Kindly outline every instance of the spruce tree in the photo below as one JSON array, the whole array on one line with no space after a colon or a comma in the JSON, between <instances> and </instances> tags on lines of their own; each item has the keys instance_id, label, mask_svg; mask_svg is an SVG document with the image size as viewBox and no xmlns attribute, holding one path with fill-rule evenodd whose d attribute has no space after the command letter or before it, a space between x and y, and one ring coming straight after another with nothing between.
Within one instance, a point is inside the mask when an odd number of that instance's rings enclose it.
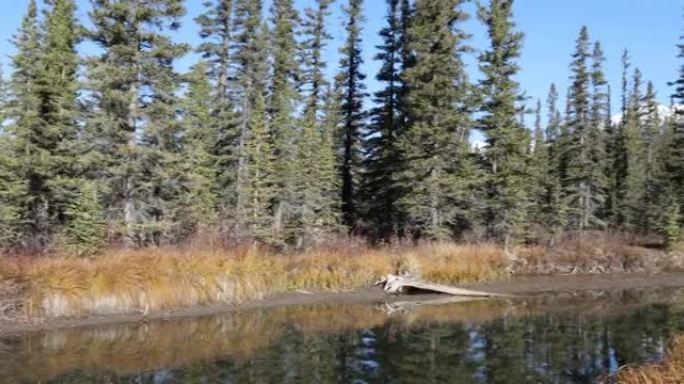
<instances>
[{"instance_id":1,"label":"spruce tree","mask_svg":"<svg viewBox=\"0 0 684 384\"><path fill-rule=\"evenodd\" d=\"M407 32L408 49L415 57L415 62L402 76L407 85L407 127L400 144L405 163L401 178L408 190L401 200L401 208L407 212L407 230L418 236L443 240L459 234L470 227L472 223L468 215L471 211L472 159L469 147L470 118L469 107L470 86L461 55L468 47L463 43L468 36L461 27L468 16L462 9L462 0L418 0L415 4L414 14Z\"/></svg>"},{"instance_id":2,"label":"spruce tree","mask_svg":"<svg viewBox=\"0 0 684 384\"><path fill-rule=\"evenodd\" d=\"M534 110L535 118L533 137L533 143L531 157L531 161L529 165L530 173L532 180L529 192L531 208L528 214L530 224L534 224L547 228L546 224L548 220L545 210L548 204L548 193L549 175L551 166L549 157L548 142L545 136L545 130L542 124L542 105L541 100L537 100L536 106Z\"/></svg>"},{"instance_id":3,"label":"spruce tree","mask_svg":"<svg viewBox=\"0 0 684 384\"><path fill-rule=\"evenodd\" d=\"M271 90L268 105L269 119L272 129L272 136L275 165L274 171L275 195L273 203L274 215L273 225L274 235L284 239L288 237L287 230L290 225L296 198L293 182L296 157L295 148L295 139L299 131L298 122L294 113L298 107L299 97L297 90L300 79L300 70L297 55L299 51L299 44L296 38L297 27L300 21L299 16L292 0L274 0L271 9L271 22L273 29L271 40L271 47L273 59L273 64L270 88Z\"/></svg>"},{"instance_id":4,"label":"spruce tree","mask_svg":"<svg viewBox=\"0 0 684 384\"><path fill-rule=\"evenodd\" d=\"M667 210L665 213L661 231L665 238L667 246L670 246L682 240L682 226L680 220L682 213L679 203L674 199L672 199L667 206Z\"/></svg>"},{"instance_id":5,"label":"spruce tree","mask_svg":"<svg viewBox=\"0 0 684 384\"><path fill-rule=\"evenodd\" d=\"M54 179L55 173L52 167L60 137L60 132L45 125L45 116L42 112L41 108L46 100L41 95L42 86L40 77L46 74L42 66L44 53L43 39L38 17L38 10L36 2L32 0L18 32L13 41L17 52L12 58L13 71L10 86L10 103L8 113L11 124L8 129L12 138L11 156L19 162L12 166L12 179L21 183L23 191L13 188L10 196L6 197L20 204L22 228L17 229L25 247L43 248L51 241L51 230L56 221L56 203L55 194L50 185Z\"/></svg>"},{"instance_id":6,"label":"spruce tree","mask_svg":"<svg viewBox=\"0 0 684 384\"><path fill-rule=\"evenodd\" d=\"M640 229L646 233L657 233L663 212L668 211L667 203L662 199L666 194L667 183L664 179L665 143L664 139L666 136L663 130L662 119L659 112L659 105L654 85L649 80L643 102L644 109L641 133L644 141L644 159L643 194L641 204L643 208L644 215L642 219Z\"/></svg>"},{"instance_id":7,"label":"spruce tree","mask_svg":"<svg viewBox=\"0 0 684 384\"><path fill-rule=\"evenodd\" d=\"M623 219L622 225L627 231L635 232L642 228L646 212L644 211L643 200L646 184L646 150L644 138L642 134L642 79L640 70L636 68L633 76L631 93L630 93L623 131L624 138L621 143L625 146L620 149L625 152L626 162L626 169L624 185L624 200L620 210L620 215Z\"/></svg>"},{"instance_id":8,"label":"spruce tree","mask_svg":"<svg viewBox=\"0 0 684 384\"><path fill-rule=\"evenodd\" d=\"M66 209L66 213L70 219L68 225L65 229L62 240L66 250L74 253L78 256L93 256L106 245L107 225L105 218L96 183L91 181L87 181L80 186L76 197L69 202Z\"/></svg>"},{"instance_id":9,"label":"spruce tree","mask_svg":"<svg viewBox=\"0 0 684 384\"><path fill-rule=\"evenodd\" d=\"M621 111L621 119L616 129L613 133L613 137L609 139L610 159L612 166L609 182L609 202L607 211L610 222L614 227L619 227L623 226L625 221L624 213L624 207L626 196L626 182L629 170L627 145L628 139L628 132L627 127L630 122L629 109L629 72L631 65L628 51L625 50L622 57Z\"/></svg>"},{"instance_id":10,"label":"spruce tree","mask_svg":"<svg viewBox=\"0 0 684 384\"><path fill-rule=\"evenodd\" d=\"M302 49L302 87L306 93L301 123L302 131L296 141L296 158L294 170L296 204L294 209L296 214L294 237L298 246L319 242L340 229L339 201L340 201L337 159L335 150L338 146L337 130L341 123L341 96L337 89L328 87L324 74L326 63L323 57L323 51L330 37L325 28L331 0L318 0L316 8L306 8L305 14Z\"/></svg>"},{"instance_id":11,"label":"spruce tree","mask_svg":"<svg viewBox=\"0 0 684 384\"><path fill-rule=\"evenodd\" d=\"M591 80L591 94L590 119L588 131L588 140L585 144L588 152L589 160L593 165L587 173L588 177L587 181L593 191L593 195L601 203L596 209L595 215L607 225L606 205L609 188L609 180L606 175L605 169L611 164L610 160L607 156L607 136L610 132L610 89L603 68L606 60L601 44L597 40L594 44L591 56L590 76Z\"/></svg>"},{"instance_id":12,"label":"spruce tree","mask_svg":"<svg viewBox=\"0 0 684 384\"><path fill-rule=\"evenodd\" d=\"M76 19L76 6L73 0L50 0L44 2L47 6L43 26L43 52L35 78L39 103L41 125L48 135L41 144L49 154L51 173L47 186L50 196L50 218L53 231L60 231L65 225L71 228L73 218L68 212L73 205L72 200L79 198L84 180L85 173L91 165L91 157L88 150L90 144L83 141L79 133L78 105L77 101L79 82L77 78L80 59L76 51L77 45L81 39L80 27Z\"/></svg>"},{"instance_id":13,"label":"spruce tree","mask_svg":"<svg viewBox=\"0 0 684 384\"><path fill-rule=\"evenodd\" d=\"M398 182L401 158L398 146L398 140L404 127L403 120L404 111L403 104L404 83L401 77L403 70L404 32L402 18L404 2L399 0L387 0L388 12L386 19L387 24L380 32L383 42L377 47L380 51L374 58L382 63L376 79L386 86L374 94L375 107L371 112L372 119L364 143L365 170L362 190L364 205L364 216L367 221L366 231L376 240L385 239L389 236L398 233L403 221L397 205L401 192L401 187Z\"/></svg>"},{"instance_id":14,"label":"spruce tree","mask_svg":"<svg viewBox=\"0 0 684 384\"><path fill-rule=\"evenodd\" d=\"M361 169L362 150L361 146L362 132L365 127L366 113L363 106L363 101L366 96L364 80L366 76L361 69L363 62L361 47L361 25L363 21L362 10L363 0L349 0L349 4L345 9L348 19L345 26L347 37L345 44L341 50L340 73L337 80L343 98L341 108L343 122L341 127L340 150L341 154L340 175L342 183L341 192L343 223L351 230L355 230L357 225L358 188Z\"/></svg>"},{"instance_id":15,"label":"spruce tree","mask_svg":"<svg viewBox=\"0 0 684 384\"><path fill-rule=\"evenodd\" d=\"M336 151L336 129L341 121L341 96L332 90L328 90L322 120L319 124L311 112L307 113L302 120L303 128L297 147L297 165L307 172L296 172L294 176L295 180L298 212L297 219L297 229L295 233L296 245L300 247L318 243L337 233L341 228L340 221L341 217L340 212L339 178Z\"/></svg>"},{"instance_id":16,"label":"spruce tree","mask_svg":"<svg viewBox=\"0 0 684 384\"><path fill-rule=\"evenodd\" d=\"M320 192L320 201L318 214L319 218L318 226L323 234L327 236L339 234L344 227L342 220L341 202L339 193L341 184L338 171L337 150L339 148L337 127L341 126L343 119L341 90L335 87L329 86L324 94L325 102L323 106L320 131L321 141L320 149L316 153L319 170L317 180Z\"/></svg>"},{"instance_id":17,"label":"spruce tree","mask_svg":"<svg viewBox=\"0 0 684 384\"><path fill-rule=\"evenodd\" d=\"M561 114L558 108L559 95L555 84L551 84L547 100L547 123L545 136L548 164L546 176L545 197L543 213L544 220L543 224L548 229L551 234L556 234L564 228L566 210L562 197L562 183L564 172L564 158L562 150L563 137L561 136L562 128L562 121Z\"/></svg>"},{"instance_id":18,"label":"spruce tree","mask_svg":"<svg viewBox=\"0 0 684 384\"><path fill-rule=\"evenodd\" d=\"M210 0L203 3L207 10L195 19L200 28L201 44L197 47L197 51L208 64L208 79L212 88L210 93L205 96L205 103L211 110L211 117L206 127L212 131L211 135L214 142L210 152L215 158L216 187L219 209L222 221L226 224L235 219L235 210L237 202L236 189L236 178L238 163L238 152L239 142L238 121L235 111L235 74L233 70L234 36L233 37L235 0Z\"/></svg>"},{"instance_id":19,"label":"spruce tree","mask_svg":"<svg viewBox=\"0 0 684 384\"><path fill-rule=\"evenodd\" d=\"M237 212L244 229L248 231L249 236L263 242L272 242L272 218L271 205L274 194L273 184L274 166L273 155L266 117L266 108L264 96L257 93L250 108L250 118L246 125L247 131L241 154L242 165L238 178L241 184L240 189L241 194Z\"/></svg>"},{"instance_id":20,"label":"spruce tree","mask_svg":"<svg viewBox=\"0 0 684 384\"><path fill-rule=\"evenodd\" d=\"M214 95L218 108L230 108L230 75L229 70L231 62L231 50L233 26L234 0L209 0L204 2L206 11L199 16L195 20L200 27L200 35L202 42L196 49L208 63L210 67L208 73L216 88Z\"/></svg>"},{"instance_id":21,"label":"spruce tree","mask_svg":"<svg viewBox=\"0 0 684 384\"><path fill-rule=\"evenodd\" d=\"M527 221L526 215L530 208L529 186L528 153L530 146L530 138L527 130L517 118L520 111L518 104L522 98L519 84L514 78L519 70L517 62L522 46L523 33L515 31L512 12L513 0L492 0L489 8L479 7L479 18L487 27L491 45L480 57L480 68L484 75L480 85L484 100L482 110L483 114L478 125L487 138L487 146L485 156L487 167L487 210L485 217L488 235L507 244L512 240L523 238Z\"/></svg>"},{"instance_id":22,"label":"spruce tree","mask_svg":"<svg viewBox=\"0 0 684 384\"><path fill-rule=\"evenodd\" d=\"M23 227L23 203L25 199L26 188L21 177L21 160L14 156L15 147L14 136L3 128L0 128L0 251L7 249L18 244L21 239ZM0 71L0 120L5 121L7 114L8 101L7 86L2 73Z\"/></svg>"},{"instance_id":23,"label":"spruce tree","mask_svg":"<svg viewBox=\"0 0 684 384\"><path fill-rule=\"evenodd\" d=\"M8 249L19 244L22 239L24 226L24 215L23 204L26 199L26 190L25 185L17 172L20 168L20 160L11 155L13 150L13 138L4 132L0 134L0 251Z\"/></svg>"},{"instance_id":24,"label":"spruce tree","mask_svg":"<svg viewBox=\"0 0 684 384\"><path fill-rule=\"evenodd\" d=\"M680 224L684 224L684 215L681 211L681 207L684 207L684 109L680 108L675 108L675 114L667 148L667 155L665 163L665 170L668 180L668 189L672 197L670 204L670 212L674 212L679 211L679 220ZM684 63L682 63L679 69L679 78L673 82L675 89L672 100L675 105L679 105L684 104ZM680 37L681 41L677 46L679 50L679 58L684 60L684 37Z\"/></svg>"},{"instance_id":25,"label":"spruce tree","mask_svg":"<svg viewBox=\"0 0 684 384\"><path fill-rule=\"evenodd\" d=\"M599 215L605 201L605 191L602 182L602 169L593 164L602 142L591 143L593 132L591 114L591 89L592 75L589 67L591 56L589 35L587 27L583 27L577 40L576 47L571 66L571 86L569 92L567 121L568 125L568 141L565 149L568 161L567 170L564 181L564 195L565 203L568 207L569 223L570 228L582 230L605 227L605 222Z\"/></svg>"},{"instance_id":26,"label":"spruce tree","mask_svg":"<svg viewBox=\"0 0 684 384\"><path fill-rule=\"evenodd\" d=\"M39 99L37 95L37 76L42 52L40 32L38 21L38 10L36 2L32 0L29 4L20 28L12 40L17 52L12 58L13 73L7 88L2 87L9 99L3 101L3 121L9 118L13 122L8 126L1 128L0 141L0 205L1 214L0 219L2 248L25 245L29 238L35 239L38 247L47 243L48 238L45 208L46 197L44 192L47 166L38 155L37 134L41 133L38 114Z\"/></svg>"},{"instance_id":27,"label":"spruce tree","mask_svg":"<svg viewBox=\"0 0 684 384\"><path fill-rule=\"evenodd\" d=\"M327 45L328 40L332 38L326 30L326 20L330 13L329 7L334 0L316 0L316 8L305 8L305 18L302 24L304 38L302 42L303 55L303 68L302 79L308 93L305 104L304 114L313 112L318 117L325 92L327 84L324 74L326 63L323 57L323 51Z\"/></svg>"},{"instance_id":28,"label":"spruce tree","mask_svg":"<svg viewBox=\"0 0 684 384\"><path fill-rule=\"evenodd\" d=\"M220 194L217 190L216 156L213 151L214 147L215 133L212 129L215 125L214 104L206 102L207 95L212 95L213 87L208 76L210 64L202 60L191 68L186 80L187 84L187 92L183 100L183 137L179 144L183 147L181 153L182 160L180 164L184 178L184 183L188 189L187 193L182 195L183 200L178 213L180 224L178 229L182 238L207 229L217 224L217 208Z\"/></svg>"},{"instance_id":29,"label":"spruce tree","mask_svg":"<svg viewBox=\"0 0 684 384\"><path fill-rule=\"evenodd\" d=\"M262 1L238 0L236 4L234 31L236 48L234 57L238 94L239 130L240 131L237 178L237 221L244 234L263 241L272 241L272 236L266 232L272 232L272 219L270 207L273 201L273 156L271 142L272 138L266 110L267 78L268 72L267 29L262 17Z\"/></svg>"},{"instance_id":30,"label":"spruce tree","mask_svg":"<svg viewBox=\"0 0 684 384\"><path fill-rule=\"evenodd\" d=\"M560 133L560 128L562 121L561 113L558 108L559 94L555 84L551 84L549 90L546 101L547 111L547 127L545 133L546 142L553 143L559 139Z\"/></svg>"},{"instance_id":31,"label":"spruce tree","mask_svg":"<svg viewBox=\"0 0 684 384\"><path fill-rule=\"evenodd\" d=\"M166 237L170 240L179 223L177 213L184 192L180 147L180 120L176 117L179 108L178 87L181 79L174 69L174 61L187 51L187 46L173 42L167 33L180 27L180 19L186 12L181 0L154 0L132 3L125 1L93 0L90 16L93 28L89 33L89 38L103 50L102 54L90 60L89 73L93 112L88 123L97 136L97 149L104 158L96 176L107 186L106 197L108 219L122 228L119 232L124 240L130 240L139 245L158 244Z\"/></svg>"}]
</instances>

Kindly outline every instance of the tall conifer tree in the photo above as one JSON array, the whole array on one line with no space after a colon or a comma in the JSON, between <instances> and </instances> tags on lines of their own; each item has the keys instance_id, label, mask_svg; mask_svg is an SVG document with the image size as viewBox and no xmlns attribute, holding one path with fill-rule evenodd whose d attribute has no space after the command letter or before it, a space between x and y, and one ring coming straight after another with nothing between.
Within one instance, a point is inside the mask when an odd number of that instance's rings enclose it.
<instances>
[{"instance_id":1,"label":"tall conifer tree","mask_svg":"<svg viewBox=\"0 0 684 384\"><path fill-rule=\"evenodd\" d=\"M627 128L629 121L629 72L631 65L628 51L624 50L622 57L621 106L621 119L609 140L608 145L610 155L609 160L612 165L609 177L609 189L607 209L608 218L611 225L615 227L620 227L625 223L624 208L626 192L626 182L628 173Z\"/></svg>"},{"instance_id":2,"label":"tall conifer tree","mask_svg":"<svg viewBox=\"0 0 684 384\"><path fill-rule=\"evenodd\" d=\"M284 238L288 236L286 232L296 204L296 197L293 182L296 157L295 148L295 138L299 132L295 112L298 106L299 96L297 89L301 78L299 64L296 59L299 52L299 44L296 38L297 28L300 22L299 16L292 0L275 0L271 8L273 31L271 39L271 47L273 59L272 76L270 82L271 91L268 106L272 135L275 165L274 172L275 194L273 210L274 218L273 223L275 235Z\"/></svg>"},{"instance_id":3,"label":"tall conifer tree","mask_svg":"<svg viewBox=\"0 0 684 384\"><path fill-rule=\"evenodd\" d=\"M53 180L49 183L53 193L53 206L56 224L63 225L68 221L68 215L65 210L71 199L75 197L82 183L83 170L88 165L81 161L85 146L78 136L77 111L77 93L78 85L77 74L79 62L76 47L80 40L79 25L76 19L74 0L50 0L45 2L47 7L44 24L44 53L37 78L40 98L40 107L42 124L51 133L53 144L44 143L44 145L52 146L52 164Z\"/></svg>"},{"instance_id":4,"label":"tall conifer tree","mask_svg":"<svg viewBox=\"0 0 684 384\"><path fill-rule=\"evenodd\" d=\"M237 220L246 235L255 236L260 240L272 241L272 206L274 195L274 170L271 128L268 122L266 104L268 67L267 28L262 17L262 1L238 0L236 4L235 29L236 49L234 57L238 90L238 110L240 114L240 124L239 163L237 177Z\"/></svg>"},{"instance_id":5,"label":"tall conifer tree","mask_svg":"<svg viewBox=\"0 0 684 384\"><path fill-rule=\"evenodd\" d=\"M668 209L666 201L662 198L667 195L666 188L667 184L663 177L666 151L664 147L666 137L663 127L663 121L660 114L656 91L653 83L649 81L643 102L644 108L641 133L644 141L644 161L643 194L641 204L643 208L644 216L641 221L641 230L646 233L657 233L664 213Z\"/></svg>"},{"instance_id":6,"label":"tall conifer tree","mask_svg":"<svg viewBox=\"0 0 684 384\"><path fill-rule=\"evenodd\" d=\"M68 220L66 209L69 200L74 198L81 174L78 164L81 147L77 136L76 111L76 77L78 61L76 50L78 26L75 19L75 6L72 0L53 0L46 2L45 20L41 26L38 21L38 10L35 1L30 1L28 11L15 42L18 52L13 59L14 70L11 86L12 101L9 116L12 122L10 129L13 137L14 155L22 161L15 170L15 177L24 182L27 188L22 197L23 222L28 225L24 230L25 239L33 245L40 247L47 245L51 238Z\"/></svg>"},{"instance_id":7,"label":"tall conifer tree","mask_svg":"<svg viewBox=\"0 0 684 384\"><path fill-rule=\"evenodd\" d=\"M423 237L435 239L447 239L470 227L471 221L468 217L471 206L469 189L472 183L472 159L469 148L470 118L469 105L470 87L461 55L467 48L465 41L468 37L461 27L468 16L462 8L462 0L418 0L415 4L414 14L407 32L408 49L415 57L415 63L408 68L403 76L407 89L407 127L400 144L406 164L402 172L402 180L406 180L407 192L401 199L401 207L407 212L408 230Z\"/></svg>"},{"instance_id":8,"label":"tall conifer tree","mask_svg":"<svg viewBox=\"0 0 684 384\"><path fill-rule=\"evenodd\" d=\"M296 243L300 246L321 241L334 230L339 230L340 185L337 169L335 150L339 143L337 139L337 129L341 124L340 116L341 111L340 104L341 97L337 89L329 87L324 73L327 64L323 57L323 52L330 37L326 29L326 24L331 0L316 0L316 8L306 8L305 13L302 50L303 63L302 68L302 85L306 93L301 123L302 132L296 141L296 162L294 171L296 203Z\"/></svg>"},{"instance_id":9,"label":"tall conifer tree","mask_svg":"<svg viewBox=\"0 0 684 384\"><path fill-rule=\"evenodd\" d=\"M12 209L5 225L18 226L14 228L8 227L12 239L25 241L23 245L27 246L28 239L32 238L32 245L40 247L46 245L49 240L50 220L50 193L48 186L51 171L50 166L51 161L48 150L42 147L42 143L53 142L42 127L39 111L40 103L38 78L43 53L40 28L38 20L38 8L35 0L31 0L19 30L12 40L17 52L12 59L13 72L9 86L9 100L8 116L13 122L7 129L8 144L13 144L9 149L11 156L2 162L8 170L5 177L10 183L3 191L3 197L8 210ZM16 208L11 207L16 204Z\"/></svg>"},{"instance_id":10,"label":"tall conifer tree","mask_svg":"<svg viewBox=\"0 0 684 384\"><path fill-rule=\"evenodd\" d=\"M21 159L15 156L15 138L12 134L12 131L5 128L0 128L0 252L18 244L21 238L24 227L23 222L24 215L23 204L27 191L21 177ZM7 85L2 73L0 71L0 118L3 122L7 117L8 98Z\"/></svg>"},{"instance_id":11,"label":"tall conifer tree","mask_svg":"<svg viewBox=\"0 0 684 384\"><path fill-rule=\"evenodd\" d=\"M563 150L567 153L568 166L564 182L564 193L569 212L569 224L571 228L582 230L604 227L605 223L600 216L600 211L605 201L604 189L598 172L602 170L594 165L592 157L594 157L592 146L601 144L590 142L592 137L591 100L591 71L589 66L591 57L590 43L588 29L583 27L577 40L576 47L571 66L571 86L569 91L567 123L569 128L567 147Z\"/></svg>"},{"instance_id":12,"label":"tall conifer tree","mask_svg":"<svg viewBox=\"0 0 684 384\"><path fill-rule=\"evenodd\" d=\"M610 89L604 72L605 56L601 45L598 41L594 43L591 58L590 72L591 84L590 118L588 130L588 139L584 145L587 147L589 161L593 164L587 172L587 183L591 186L592 194L600 204L596 209L595 216L600 218L602 225L607 225L606 209L607 195L609 191L609 182L605 170L611 162L607 156L607 136L610 132Z\"/></svg>"},{"instance_id":13,"label":"tall conifer tree","mask_svg":"<svg viewBox=\"0 0 684 384\"><path fill-rule=\"evenodd\" d=\"M515 30L511 0L492 0L489 8L479 7L479 17L487 27L491 45L480 57L480 67L485 76L480 85L484 96L483 115L478 125L487 137L487 148L485 154L487 166L487 210L485 218L489 236L507 242L516 238L521 238L524 234L530 202L528 183L528 154L530 146L530 139L527 129L517 119L520 109L519 103L522 99L520 87L514 77L519 69L517 62L522 46L523 34Z\"/></svg>"},{"instance_id":14,"label":"tall conifer tree","mask_svg":"<svg viewBox=\"0 0 684 384\"><path fill-rule=\"evenodd\" d=\"M562 120L561 113L558 108L559 95L555 84L551 84L547 100L547 122L545 138L546 138L546 148L548 155L549 166L547 170L547 184L545 187L546 193L544 213L545 220L544 224L552 234L556 234L564 228L566 209L562 197L562 185L564 165L563 161L564 159L563 153Z\"/></svg>"},{"instance_id":15,"label":"tall conifer tree","mask_svg":"<svg viewBox=\"0 0 684 384\"><path fill-rule=\"evenodd\" d=\"M187 46L173 42L166 32L178 29L185 10L181 0L154 0L132 3L125 1L93 0L90 15L93 28L89 33L89 38L103 50L102 54L90 60L89 73L93 112L88 124L97 137L97 148L104 159L96 175L108 188L106 197L109 221L122 227L118 232L125 238L140 245L160 243L164 238L171 239L179 224L177 214L183 191L183 176L179 166L181 159L179 151L180 121L176 116L179 108L178 91L180 79L174 68L174 61L186 52Z\"/></svg>"},{"instance_id":16,"label":"tall conifer tree","mask_svg":"<svg viewBox=\"0 0 684 384\"><path fill-rule=\"evenodd\" d=\"M620 215L623 219L622 227L629 231L636 232L642 227L645 214L642 204L645 191L646 159L646 150L644 138L642 134L642 90L643 82L640 70L636 68L633 75L632 88L629 97L627 112L625 116L623 148L626 159L626 174L624 186L624 200L620 210Z\"/></svg>"},{"instance_id":17,"label":"tall conifer tree","mask_svg":"<svg viewBox=\"0 0 684 384\"><path fill-rule=\"evenodd\" d=\"M537 100L536 106L534 110L535 118L533 137L532 156L530 164L530 175L533 181L530 190L530 197L531 209L528 215L530 218L530 223L542 226L548 231L548 219L546 209L548 205L548 191L550 171L552 167L549 156L548 143L545 136L545 130L542 124L542 105L541 100Z\"/></svg>"},{"instance_id":18,"label":"tall conifer tree","mask_svg":"<svg viewBox=\"0 0 684 384\"><path fill-rule=\"evenodd\" d=\"M365 141L365 170L363 183L364 215L367 221L367 231L376 239L386 238L390 235L398 233L401 226L402 216L398 209L397 202L401 194L401 187L398 182L401 159L398 146L398 140L404 128L403 119L404 115L403 100L404 84L402 77L405 39L402 18L404 2L399 0L387 0L388 11L386 19L387 24L380 32L383 42L377 48L381 51L374 57L383 64L375 79L385 84L384 88L374 94L374 100L377 106L371 111L372 119Z\"/></svg>"},{"instance_id":19,"label":"tall conifer tree","mask_svg":"<svg viewBox=\"0 0 684 384\"><path fill-rule=\"evenodd\" d=\"M671 203L670 212L678 212L679 216L679 223L684 226L684 197L684 109L680 108L676 108L669 139L669 143L667 146L667 156L665 166L666 171L669 182L668 192L671 196ZM682 63L679 69L679 78L673 83L676 87L672 99L675 104L679 105L684 104L684 63ZM677 46L679 50L679 58L684 61L684 37L681 37L681 41Z\"/></svg>"},{"instance_id":20,"label":"tall conifer tree","mask_svg":"<svg viewBox=\"0 0 684 384\"><path fill-rule=\"evenodd\" d=\"M220 193L219 194L216 169L217 157L214 151L215 131L211 128L215 127L214 103L206 103L207 95L213 95L213 86L208 75L211 71L210 64L201 59L191 70L187 77L187 91L183 100L183 134L180 143L182 147L182 160L181 164L188 192L184 194L179 213L181 235L185 236L209 229L217 224L217 210Z\"/></svg>"},{"instance_id":21,"label":"tall conifer tree","mask_svg":"<svg viewBox=\"0 0 684 384\"><path fill-rule=\"evenodd\" d=\"M363 61L361 47L361 35L363 18L362 13L363 0L350 0L345 10L348 18L345 27L347 38L345 44L341 50L340 73L337 80L342 96L341 112L343 121L341 126L340 141L341 162L340 166L341 182L342 216L344 224L352 230L356 229L357 223L358 188L361 171L362 150L361 145L362 132L365 128L366 113L363 106L363 102L366 95L364 81L366 77L361 68Z\"/></svg>"},{"instance_id":22,"label":"tall conifer tree","mask_svg":"<svg viewBox=\"0 0 684 384\"><path fill-rule=\"evenodd\" d=\"M214 171L216 175L216 185L219 210L224 223L234 221L237 201L236 188L237 177L239 137L238 126L238 119L235 113L235 96L236 82L233 63L234 43L234 22L235 0L211 0L205 2L206 11L199 16L195 20L200 27L200 35L202 41L197 50L208 64L207 73L211 87L211 92L205 96L205 104L208 104L211 111L211 117L206 128L211 130L212 144L211 154L215 157L216 165Z\"/></svg>"},{"instance_id":23,"label":"tall conifer tree","mask_svg":"<svg viewBox=\"0 0 684 384\"><path fill-rule=\"evenodd\" d=\"M330 14L330 6L334 0L316 0L316 8L305 8L305 18L302 25L304 38L302 43L303 53L303 81L306 86L308 93L305 104L304 113L313 113L318 117L323 99L325 95L327 84L324 74L327 65L323 57L324 50L331 37L326 29L327 18Z\"/></svg>"}]
</instances>

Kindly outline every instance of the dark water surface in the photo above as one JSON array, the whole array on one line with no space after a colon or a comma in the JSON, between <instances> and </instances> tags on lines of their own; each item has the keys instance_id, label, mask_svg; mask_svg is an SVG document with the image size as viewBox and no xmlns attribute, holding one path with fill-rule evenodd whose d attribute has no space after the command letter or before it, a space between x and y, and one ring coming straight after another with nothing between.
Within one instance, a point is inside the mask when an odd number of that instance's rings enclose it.
<instances>
[{"instance_id":1,"label":"dark water surface","mask_svg":"<svg viewBox=\"0 0 684 384\"><path fill-rule=\"evenodd\" d=\"M599 376L609 374L624 364L661 361L672 338L684 333L684 290L652 290L567 294L502 301L485 301L437 305L407 305L391 306L381 303L370 305L291 307L210 317L72 330L60 330L0 337L0 383L323 383L594 383Z\"/></svg>"}]
</instances>

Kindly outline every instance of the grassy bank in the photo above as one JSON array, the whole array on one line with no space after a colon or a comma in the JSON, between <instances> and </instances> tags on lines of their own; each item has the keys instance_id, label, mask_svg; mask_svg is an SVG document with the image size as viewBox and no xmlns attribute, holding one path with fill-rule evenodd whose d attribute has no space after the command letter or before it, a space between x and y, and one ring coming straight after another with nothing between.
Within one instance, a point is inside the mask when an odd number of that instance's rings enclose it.
<instances>
[{"instance_id":1,"label":"grassy bank","mask_svg":"<svg viewBox=\"0 0 684 384\"><path fill-rule=\"evenodd\" d=\"M0 279L6 287L23 288L21 311L29 318L67 317L171 310L176 308L217 303L237 303L299 289L317 290L326 289L345 290L368 286L382 275L399 270L412 272L437 281L458 283L494 279L504 276L507 262L502 251L493 246L427 245L409 249L373 249L354 246L313 250L299 255L278 255L250 247L228 250L209 250L157 249L111 251L93 260L87 260L62 256L46 258L3 259L0 263Z\"/></svg>"},{"instance_id":2,"label":"grassy bank","mask_svg":"<svg viewBox=\"0 0 684 384\"><path fill-rule=\"evenodd\" d=\"M300 289L313 290L349 290L368 286L385 273L408 272L432 281L453 284L501 279L513 274L652 271L679 268L681 256L632 245L623 239L596 238L592 239L567 239L550 247L521 247L507 252L492 244L433 244L372 248L354 243L345 243L289 255L278 254L252 247L210 250L199 247L112 250L92 259L79 259L66 255L35 258L0 258L0 317L29 319L154 312L211 304L233 304Z\"/></svg>"}]
</instances>

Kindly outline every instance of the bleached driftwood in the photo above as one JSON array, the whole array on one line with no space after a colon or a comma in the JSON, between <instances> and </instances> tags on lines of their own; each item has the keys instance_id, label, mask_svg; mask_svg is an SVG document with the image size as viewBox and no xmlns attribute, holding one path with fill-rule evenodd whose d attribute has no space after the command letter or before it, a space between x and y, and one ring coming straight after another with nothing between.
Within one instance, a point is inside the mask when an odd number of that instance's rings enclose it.
<instances>
[{"instance_id":1,"label":"bleached driftwood","mask_svg":"<svg viewBox=\"0 0 684 384\"><path fill-rule=\"evenodd\" d=\"M382 286L385 292L391 294L408 294L413 292L436 293L446 294L455 296L470 297L511 297L508 295L471 290L450 286L427 282L420 279L409 276L399 276L390 274L381 280L375 283L375 286Z\"/></svg>"}]
</instances>

